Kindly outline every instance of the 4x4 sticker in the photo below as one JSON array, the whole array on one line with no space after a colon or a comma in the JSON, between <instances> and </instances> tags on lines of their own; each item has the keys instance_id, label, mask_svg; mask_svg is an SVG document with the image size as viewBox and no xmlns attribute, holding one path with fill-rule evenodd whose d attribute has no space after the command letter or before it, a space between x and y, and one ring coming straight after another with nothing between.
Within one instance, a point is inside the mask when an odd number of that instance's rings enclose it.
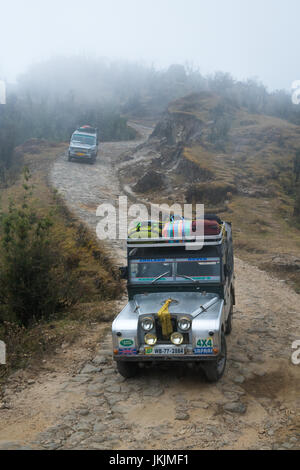
<instances>
[{"instance_id":1,"label":"4x4 sticker","mask_svg":"<svg viewBox=\"0 0 300 470\"><path fill-rule=\"evenodd\" d=\"M206 339L199 339L197 342L197 346L201 348L212 348L213 346L213 342L212 338L208 338Z\"/></svg>"},{"instance_id":2,"label":"4x4 sticker","mask_svg":"<svg viewBox=\"0 0 300 470\"><path fill-rule=\"evenodd\" d=\"M134 341L131 339L124 339L120 340L120 346L127 347L133 346L134 345Z\"/></svg>"}]
</instances>

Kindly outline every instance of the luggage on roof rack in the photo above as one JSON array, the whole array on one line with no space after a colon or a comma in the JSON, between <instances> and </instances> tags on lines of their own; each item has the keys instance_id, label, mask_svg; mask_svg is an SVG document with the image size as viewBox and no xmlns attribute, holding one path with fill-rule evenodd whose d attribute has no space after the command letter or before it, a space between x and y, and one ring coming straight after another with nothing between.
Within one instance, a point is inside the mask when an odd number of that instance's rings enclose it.
<instances>
[{"instance_id":1,"label":"luggage on roof rack","mask_svg":"<svg viewBox=\"0 0 300 470\"><path fill-rule=\"evenodd\" d=\"M160 238L162 235L162 229L164 225L164 223L163 222L153 221L144 221L137 223L136 226L128 231L128 238L131 239L141 239L150 238L148 239L155 238L153 239Z\"/></svg>"},{"instance_id":2,"label":"luggage on roof rack","mask_svg":"<svg viewBox=\"0 0 300 470\"><path fill-rule=\"evenodd\" d=\"M212 220L217 221L221 226L223 222L220 217L214 214L205 214L204 217L205 220Z\"/></svg>"},{"instance_id":3,"label":"luggage on roof rack","mask_svg":"<svg viewBox=\"0 0 300 470\"><path fill-rule=\"evenodd\" d=\"M166 223L146 221L140 223L128 233L127 245L131 247L135 246L136 247L148 246L159 247L166 246L166 244L184 245L192 243L202 243L205 245L220 245L226 236L226 229L224 221L220 224L215 220L186 220L182 219ZM197 222L204 222L203 233L197 233Z\"/></svg>"},{"instance_id":4,"label":"luggage on roof rack","mask_svg":"<svg viewBox=\"0 0 300 470\"><path fill-rule=\"evenodd\" d=\"M83 133L86 133L97 134L97 129L93 127L88 125L83 125L85 126L81 126L77 128L77 131L79 131Z\"/></svg>"}]
</instances>

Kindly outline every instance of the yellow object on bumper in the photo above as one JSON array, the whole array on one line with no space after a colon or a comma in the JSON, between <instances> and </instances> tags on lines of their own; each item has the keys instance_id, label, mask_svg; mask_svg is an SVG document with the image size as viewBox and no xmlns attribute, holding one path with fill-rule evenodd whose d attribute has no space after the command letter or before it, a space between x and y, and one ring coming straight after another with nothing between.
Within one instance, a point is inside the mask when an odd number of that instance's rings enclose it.
<instances>
[{"instance_id":1,"label":"yellow object on bumper","mask_svg":"<svg viewBox=\"0 0 300 470\"><path fill-rule=\"evenodd\" d=\"M168 299L163 306L158 312L158 317L161 325L163 337L167 340L173 332L173 328L171 319L171 315L168 309L168 307L173 300L172 299Z\"/></svg>"}]
</instances>

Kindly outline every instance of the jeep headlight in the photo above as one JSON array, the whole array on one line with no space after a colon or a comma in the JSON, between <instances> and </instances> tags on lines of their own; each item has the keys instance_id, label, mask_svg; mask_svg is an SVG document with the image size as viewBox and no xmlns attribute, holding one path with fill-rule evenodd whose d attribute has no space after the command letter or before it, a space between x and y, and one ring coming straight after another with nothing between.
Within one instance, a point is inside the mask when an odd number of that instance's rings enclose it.
<instances>
[{"instance_id":1,"label":"jeep headlight","mask_svg":"<svg viewBox=\"0 0 300 470\"><path fill-rule=\"evenodd\" d=\"M150 346L154 346L155 345L157 341L157 337L153 334L149 333L145 335L144 340L146 344Z\"/></svg>"},{"instance_id":2,"label":"jeep headlight","mask_svg":"<svg viewBox=\"0 0 300 470\"><path fill-rule=\"evenodd\" d=\"M178 346L182 344L183 340L183 335L180 333L176 332L172 334L170 338L172 343L173 343L173 344Z\"/></svg>"},{"instance_id":3,"label":"jeep headlight","mask_svg":"<svg viewBox=\"0 0 300 470\"><path fill-rule=\"evenodd\" d=\"M178 325L180 329L184 331L188 331L191 327L191 320L189 318L185 317L181 317L178 321Z\"/></svg>"},{"instance_id":4,"label":"jeep headlight","mask_svg":"<svg viewBox=\"0 0 300 470\"><path fill-rule=\"evenodd\" d=\"M152 330L154 326L154 322L152 318L150 317L144 317L141 321L141 327L142 327L144 331L150 331Z\"/></svg>"}]
</instances>

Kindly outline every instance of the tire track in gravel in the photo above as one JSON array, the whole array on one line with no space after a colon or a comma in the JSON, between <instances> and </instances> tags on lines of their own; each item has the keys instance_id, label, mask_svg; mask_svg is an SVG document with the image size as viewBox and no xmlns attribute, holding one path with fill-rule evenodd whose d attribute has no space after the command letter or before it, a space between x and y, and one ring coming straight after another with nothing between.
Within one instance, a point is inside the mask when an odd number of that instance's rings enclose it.
<instances>
[{"instance_id":1,"label":"tire track in gravel","mask_svg":"<svg viewBox=\"0 0 300 470\"><path fill-rule=\"evenodd\" d=\"M49 449L252 449L299 448L300 368L291 364L291 342L300 337L299 324L300 313L299 296L288 287L257 268L237 259L236 263L237 305L234 312L234 326L232 334L228 339L228 365L224 376L218 384L206 384L202 375L185 368L157 368L143 371L139 377L126 380L117 374L111 355L111 335L107 334L99 348L97 355L87 362L71 377L65 379L56 395L57 402L67 396L81 396L81 401L56 415L51 428L46 429L29 442L25 435L21 442L33 447ZM115 203L122 191L116 172L122 153L132 149L141 142L102 143L96 166L90 166L67 162L65 156L61 156L53 166L50 178L52 183L64 197L71 210L94 230L97 222L95 212L97 205L105 201ZM126 253L124 242L107 241L113 256L124 262ZM135 125L145 140L149 134L149 129ZM126 303L125 299L118 304L119 310Z\"/></svg>"}]
</instances>

